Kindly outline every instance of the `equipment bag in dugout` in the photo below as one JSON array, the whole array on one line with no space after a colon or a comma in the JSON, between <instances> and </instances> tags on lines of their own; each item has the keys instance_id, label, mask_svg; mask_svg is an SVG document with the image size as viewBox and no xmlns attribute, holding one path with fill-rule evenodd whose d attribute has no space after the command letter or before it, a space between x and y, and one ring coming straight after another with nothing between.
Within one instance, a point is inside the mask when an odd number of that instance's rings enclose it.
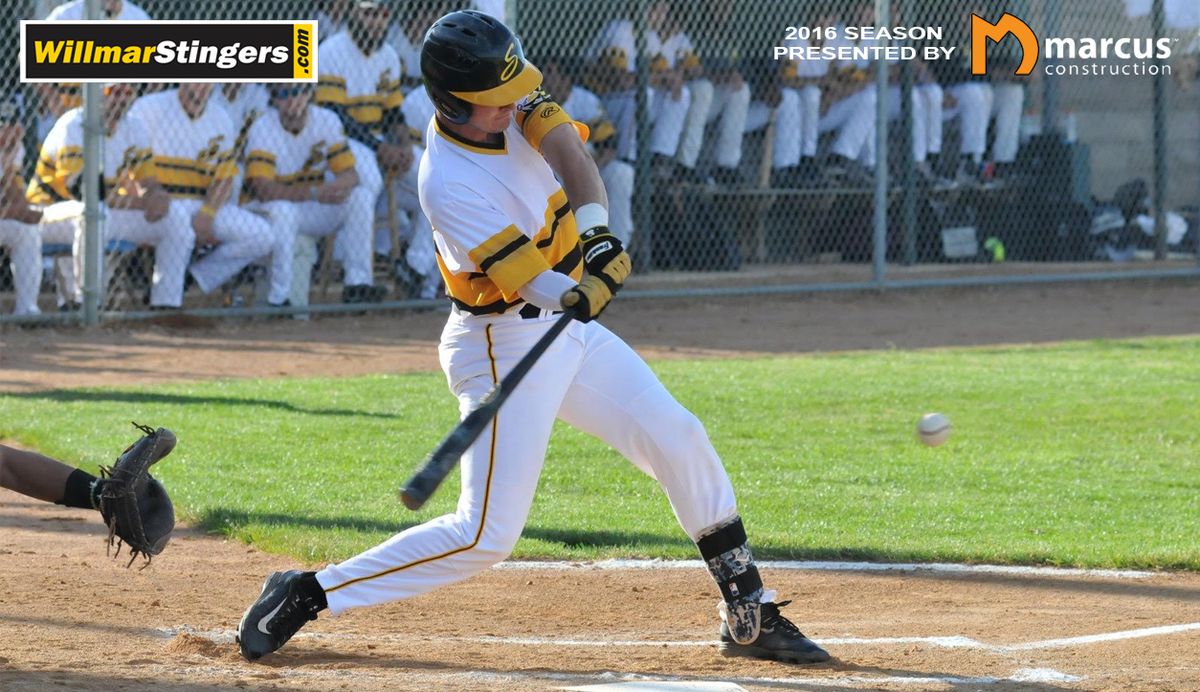
<instances>
[{"instance_id":1,"label":"equipment bag in dugout","mask_svg":"<svg viewBox=\"0 0 1200 692\"><path fill-rule=\"evenodd\" d=\"M133 423L145 435L128 447L111 467L101 467L102 486L99 495L99 509L105 523L109 528L108 547L116 546L116 554L120 553L122 543L129 548L131 565L138 555L145 557L147 564L166 547L175 526L173 505L166 491L160 482L148 474L149 467L169 454L176 444L176 436L170 430L163 428L154 429Z\"/></svg>"}]
</instances>

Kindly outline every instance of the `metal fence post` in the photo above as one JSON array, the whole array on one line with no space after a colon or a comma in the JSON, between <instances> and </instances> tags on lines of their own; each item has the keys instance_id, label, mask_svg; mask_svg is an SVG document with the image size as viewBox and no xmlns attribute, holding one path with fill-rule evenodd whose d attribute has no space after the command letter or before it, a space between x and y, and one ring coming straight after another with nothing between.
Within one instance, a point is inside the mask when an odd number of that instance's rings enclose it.
<instances>
[{"instance_id":1,"label":"metal fence post","mask_svg":"<svg viewBox=\"0 0 1200 692\"><path fill-rule=\"evenodd\" d=\"M888 138L887 115L888 63L880 57L876 59L876 160L874 200L873 267L873 279L875 283L882 284L885 278L888 186L887 155ZM889 26L889 0L875 0L876 26Z\"/></svg>"},{"instance_id":2,"label":"metal fence post","mask_svg":"<svg viewBox=\"0 0 1200 692\"><path fill-rule=\"evenodd\" d=\"M1166 128L1163 63L1156 50L1153 65L1157 68L1153 78L1153 151L1154 155L1153 174L1154 183L1153 204L1155 245L1154 256L1155 260L1164 260L1167 254L1167 237L1164 210L1167 180L1166 173ZM1164 7L1163 0L1152 0L1151 18L1155 43L1162 37L1164 30Z\"/></svg>"},{"instance_id":3,"label":"metal fence post","mask_svg":"<svg viewBox=\"0 0 1200 692\"><path fill-rule=\"evenodd\" d=\"M635 5L635 15L632 19L636 38L636 58L637 74L635 90L635 129L637 136L635 171L635 236L638 240L632 243L633 249L634 266L647 270L652 269L654 235L659 229L652 228L652 187L655 183L649 145L652 125L649 115L649 104L647 96L649 63L646 58L645 19L650 0L639 0Z\"/></svg>"},{"instance_id":4,"label":"metal fence post","mask_svg":"<svg viewBox=\"0 0 1200 692\"><path fill-rule=\"evenodd\" d=\"M102 263L103 258L99 185L102 168L102 109L100 83L90 82L83 85L83 103L84 111L83 146L84 150L82 192L84 197L83 282L83 303L82 307L83 323L89 327L98 324L99 307L103 297L102 285L103 281ZM85 16L90 20L101 19L100 0L85 0Z\"/></svg>"}]
</instances>

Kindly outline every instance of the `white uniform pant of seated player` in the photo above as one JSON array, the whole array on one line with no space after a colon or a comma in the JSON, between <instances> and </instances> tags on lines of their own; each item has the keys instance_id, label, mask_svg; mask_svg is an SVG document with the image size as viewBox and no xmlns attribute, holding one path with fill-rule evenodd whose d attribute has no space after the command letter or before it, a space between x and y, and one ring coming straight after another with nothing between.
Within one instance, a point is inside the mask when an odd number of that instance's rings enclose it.
<instances>
[{"instance_id":1,"label":"white uniform pant of seated player","mask_svg":"<svg viewBox=\"0 0 1200 692\"><path fill-rule=\"evenodd\" d=\"M186 209L173 200L166 215L153 222L147 220L142 210L112 209L102 204L101 244L113 241L125 241L153 246L155 250L150 299L151 306L180 307L182 303L184 275L191 257L195 237ZM71 244L73 256L73 276L66 279L72 283L65 291L77 302L81 302L82 260L82 242L84 227L84 203L79 201L63 201L45 207L41 224L42 240L48 244Z\"/></svg>"},{"instance_id":2,"label":"white uniform pant of seated player","mask_svg":"<svg viewBox=\"0 0 1200 692\"><path fill-rule=\"evenodd\" d=\"M751 99L750 85L744 83L737 90L726 84L715 86L709 79L697 79L688 83L690 102L679 144L678 159L681 164L690 169L694 169L699 159L707 125L720 118L714 149L714 160L717 166L728 169L737 169L741 163L743 138Z\"/></svg>"},{"instance_id":3,"label":"white uniform pant of seated player","mask_svg":"<svg viewBox=\"0 0 1200 692\"><path fill-rule=\"evenodd\" d=\"M288 299L292 306L308 306L312 269L318 260L316 238L336 233L344 252L343 264L345 285L370 285L373 280L371 241L373 218L374 193L361 185L353 189L342 204L335 205L309 201L305 202L271 201L261 205L272 218L291 225L295 240L292 271Z\"/></svg>"},{"instance_id":4,"label":"white uniform pant of seated player","mask_svg":"<svg viewBox=\"0 0 1200 692\"><path fill-rule=\"evenodd\" d=\"M417 179L423 148L413 145L413 163L404 174L392 180L392 189L396 210L406 215L407 223L400 224L399 240L408 242L405 258L406 264L423 277L419 298L434 298L441 281L437 266L431 226L421 209L417 193ZM389 224L396 220L388 218L388 200L384 192L385 179L379 168L375 154L369 147L355 140L349 140L349 147L355 158L355 169L359 177L359 186L370 191L376 216L388 219ZM386 255L391 252L391 229L386 226L377 228L371 241L375 253ZM340 233L335 239L334 258L344 261L345 251Z\"/></svg>"},{"instance_id":5,"label":"white uniform pant of seated player","mask_svg":"<svg viewBox=\"0 0 1200 692\"><path fill-rule=\"evenodd\" d=\"M272 304L280 304L287 299L291 281L295 225L286 218L268 218L265 211L258 213L230 204L225 204L217 210L213 220L213 231L218 243L214 250L192 265L190 271L197 284L204 293L209 293L218 288L249 264L261 258L270 257L270 287L268 299ZM201 199L173 199L171 207L179 206L188 220L189 229L193 217L203 204Z\"/></svg>"},{"instance_id":6,"label":"white uniform pant of seated player","mask_svg":"<svg viewBox=\"0 0 1200 692\"><path fill-rule=\"evenodd\" d=\"M733 487L700 421L676 401L632 348L596 321L586 323L572 322L538 361L462 460L462 486L456 512L408 529L376 547L316 573L333 613L414 596L471 576L507 558L521 534L531 506L555 417L604 441L661 484L682 527L692 539L737 514ZM452 314L443 332L439 352L443 369L464 417L545 332L555 318L523 319L512 315L489 318Z\"/></svg>"},{"instance_id":7,"label":"white uniform pant of seated player","mask_svg":"<svg viewBox=\"0 0 1200 692\"><path fill-rule=\"evenodd\" d=\"M961 146L959 155L970 155L977 164L983 159L986 150L988 126L992 117L996 117L995 138L991 157L998 163L1011 163L1015 161L1019 146L1020 124L1024 102L1024 89L1021 84L1006 82L997 83L967 82L950 87L949 90L957 105L945 111L943 118L949 120L956 116L960 117Z\"/></svg>"},{"instance_id":8,"label":"white uniform pant of seated player","mask_svg":"<svg viewBox=\"0 0 1200 692\"><path fill-rule=\"evenodd\" d=\"M13 315L35 315L40 313L37 302L42 271L41 252L42 244L38 225L22 223L12 219L0 219L0 245L8 249L13 280L15 301Z\"/></svg>"}]
</instances>

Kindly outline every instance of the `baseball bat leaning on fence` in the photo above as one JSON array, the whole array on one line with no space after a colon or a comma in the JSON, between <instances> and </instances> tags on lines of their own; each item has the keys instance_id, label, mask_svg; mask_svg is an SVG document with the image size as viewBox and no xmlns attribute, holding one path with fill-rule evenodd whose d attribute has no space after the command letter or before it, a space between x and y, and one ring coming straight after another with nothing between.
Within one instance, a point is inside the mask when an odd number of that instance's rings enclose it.
<instances>
[{"instance_id":1,"label":"baseball bat leaning on fence","mask_svg":"<svg viewBox=\"0 0 1200 692\"><path fill-rule=\"evenodd\" d=\"M400 492L400 499L407 508L415 511L422 507L453 469L467 449L473 443L496 414L504 402L555 339L568 325L573 318L572 312L566 311L530 349L504 378L483 397L479 407L472 411L450 432L410 478Z\"/></svg>"}]
</instances>

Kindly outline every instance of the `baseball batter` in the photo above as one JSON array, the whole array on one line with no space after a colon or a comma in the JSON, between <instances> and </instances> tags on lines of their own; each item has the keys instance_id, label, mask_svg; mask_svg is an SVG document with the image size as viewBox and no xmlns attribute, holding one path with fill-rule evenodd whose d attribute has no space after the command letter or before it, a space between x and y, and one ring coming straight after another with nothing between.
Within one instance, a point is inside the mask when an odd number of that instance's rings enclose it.
<instances>
[{"instance_id":1,"label":"baseball batter","mask_svg":"<svg viewBox=\"0 0 1200 692\"><path fill-rule=\"evenodd\" d=\"M476 11L458 11L441 18L428 30L422 48L422 72L437 112L420 166L420 198L433 226L440 266L453 307L439 347L441 364L464 417L555 321L554 312L568 309L578 318L542 357L462 460L462 487L456 512L412 528L361 554L317 572L277 572L269 576L257 601L247 609L237 632L242 655L252 660L275 651L324 608L334 613L411 597L474 575L507 557L522 533L556 417L607 442L661 484L683 529L695 540L722 593L721 653L805 663L829 660L829 655L782 616L773 591L765 590L751 553L729 479L699 420L675 400L631 348L595 320L630 273L630 262L619 241L608 232L604 188L581 140L587 135L540 87L541 72L526 61L517 38L501 22Z\"/></svg>"}]
</instances>

